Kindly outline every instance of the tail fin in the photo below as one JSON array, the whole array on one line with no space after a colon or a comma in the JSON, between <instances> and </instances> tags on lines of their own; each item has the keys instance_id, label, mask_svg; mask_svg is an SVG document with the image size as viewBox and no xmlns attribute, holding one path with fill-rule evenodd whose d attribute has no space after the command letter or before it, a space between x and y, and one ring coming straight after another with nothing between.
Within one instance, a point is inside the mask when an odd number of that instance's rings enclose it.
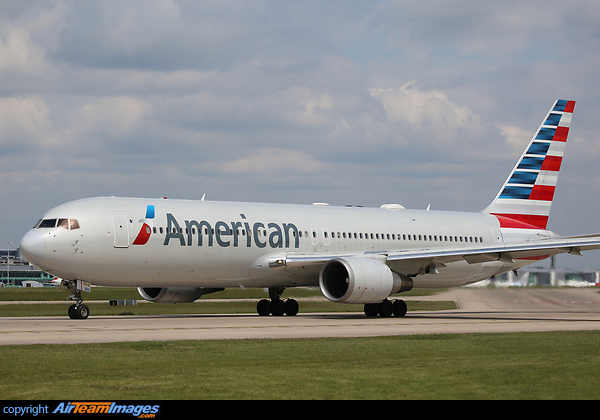
<instances>
[{"instance_id":1,"label":"tail fin","mask_svg":"<svg viewBox=\"0 0 600 420\"><path fill-rule=\"evenodd\" d=\"M500 221L501 227L512 228L546 229L566 142L574 108L575 101L557 100L542 123L495 199L483 212L496 215Z\"/></svg>"}]
</instances>

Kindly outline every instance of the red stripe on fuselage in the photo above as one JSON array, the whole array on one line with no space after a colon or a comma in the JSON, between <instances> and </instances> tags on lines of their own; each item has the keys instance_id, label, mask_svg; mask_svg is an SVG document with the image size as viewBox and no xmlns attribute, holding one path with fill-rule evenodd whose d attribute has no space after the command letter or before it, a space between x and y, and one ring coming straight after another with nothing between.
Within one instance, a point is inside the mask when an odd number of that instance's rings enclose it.
<instances>
[{"instance_id":1,"label":"red stripe on fuselage","mask_svg":"<svg viewBox=\"0 0 600 420\"><path fill-rule=\"evenodd\" d=\"M548 216L530 215L508 214L494 214L500 222L500 227L503 228L535 229L546 229L548 218Z\"/></svg>"},{"instance_id":2,"label":"red stripe on fuselage","mask_svg":"<svg viewBox=\"0 0 600 420\"><path fill-rule=\"evenodd\" d=\"M144 223L137 237L133 243L133 245L145 245L148 241L150 237L151 233L151 229L149 225L145 223Z\"/></svg>"}]
</instances>

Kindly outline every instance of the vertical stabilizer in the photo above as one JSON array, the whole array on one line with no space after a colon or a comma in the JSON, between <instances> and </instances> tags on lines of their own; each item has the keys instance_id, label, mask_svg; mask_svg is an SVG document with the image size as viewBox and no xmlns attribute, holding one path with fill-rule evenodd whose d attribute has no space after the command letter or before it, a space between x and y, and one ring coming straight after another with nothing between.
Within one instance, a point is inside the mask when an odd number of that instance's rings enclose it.
<instances>
[{"instance_id":1,"label":"vertical stabilizer","mask_svg":"<svg viewBox=\"0 0 600 420\"><path fill-rule=\"evenodd\" d=\"M557 100L542 123L495 199L483 212L496 215L500 221L501 227L515 228L546 229L548 219L561 165L574 108L575 101L563 100Z\"/></svg>"}]
</instances>

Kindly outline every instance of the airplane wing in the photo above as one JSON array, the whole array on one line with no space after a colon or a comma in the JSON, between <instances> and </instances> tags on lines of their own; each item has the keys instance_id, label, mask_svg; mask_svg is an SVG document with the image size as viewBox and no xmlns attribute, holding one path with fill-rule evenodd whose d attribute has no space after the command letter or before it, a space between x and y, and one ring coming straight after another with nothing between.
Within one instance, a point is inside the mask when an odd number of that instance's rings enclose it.
<instances>
[{"instance_id":1,"label":"airplane wing","mask_svg":"<svg viewBox=\"0 0 600 420\"><path fill-rule=\"evenodd\" d=\"M464 260L470 264L497 261L512 263L519 259L532 259L545 258L564 253L580 255L582 251L600 249L600 234L591 235L553 238L515 243L502 243L484 246L470 246L446 248L418 248L402 250L388 250L361 252L337 253L317 253L310 254L292 253L279 257L271 257L269 265L273 267L285 267L290 274L302 276L318 275L322 265L334 258L343 257L358 257L378 259L387 264L394 271L411 277L421 274L433 272L438 268L444 268L445 264Z\"/></svg>"}]
</instances>

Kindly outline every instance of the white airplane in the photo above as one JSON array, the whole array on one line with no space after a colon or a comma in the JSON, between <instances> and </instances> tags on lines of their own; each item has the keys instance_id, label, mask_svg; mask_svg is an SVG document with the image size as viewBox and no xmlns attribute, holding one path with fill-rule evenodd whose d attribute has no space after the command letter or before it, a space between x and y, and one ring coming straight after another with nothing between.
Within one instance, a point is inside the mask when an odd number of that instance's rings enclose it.
<instances>
[{"instance_id":1,"label":"white airplane","mask_svg":"<svg viewBox=\"0 0 600 420\"><path fill-rule=\"evenodd\" d=\"M269 289L270 300L261 299L256 310L261 315L297 315L299 305L294 299L280 299L283 289L298 286L319 286L325 297L333 302L363 304L366 316L404 316L407 310L404 301L387 299L392 295L415 288L441 288L466 285L504 273L561 253L580 254L584 250L600 249L600 235L562 237L546 229L575 101L557 100L550 110L493 202L480 213L468 213L406 209L399 204L386 204L379 208L335 207L322 203L294 205L132 198L92 198L70 202L50 210L20 241L21 253L30 263L63 280L62 287L72 291L71 299L76 302L69 310L69 317L86 319L90 310L82 302L81 290L89 290L89 284L137 288L143 298L153 302L191 302L206 294L233 287Z\"/></svg>"}]
</instances>

